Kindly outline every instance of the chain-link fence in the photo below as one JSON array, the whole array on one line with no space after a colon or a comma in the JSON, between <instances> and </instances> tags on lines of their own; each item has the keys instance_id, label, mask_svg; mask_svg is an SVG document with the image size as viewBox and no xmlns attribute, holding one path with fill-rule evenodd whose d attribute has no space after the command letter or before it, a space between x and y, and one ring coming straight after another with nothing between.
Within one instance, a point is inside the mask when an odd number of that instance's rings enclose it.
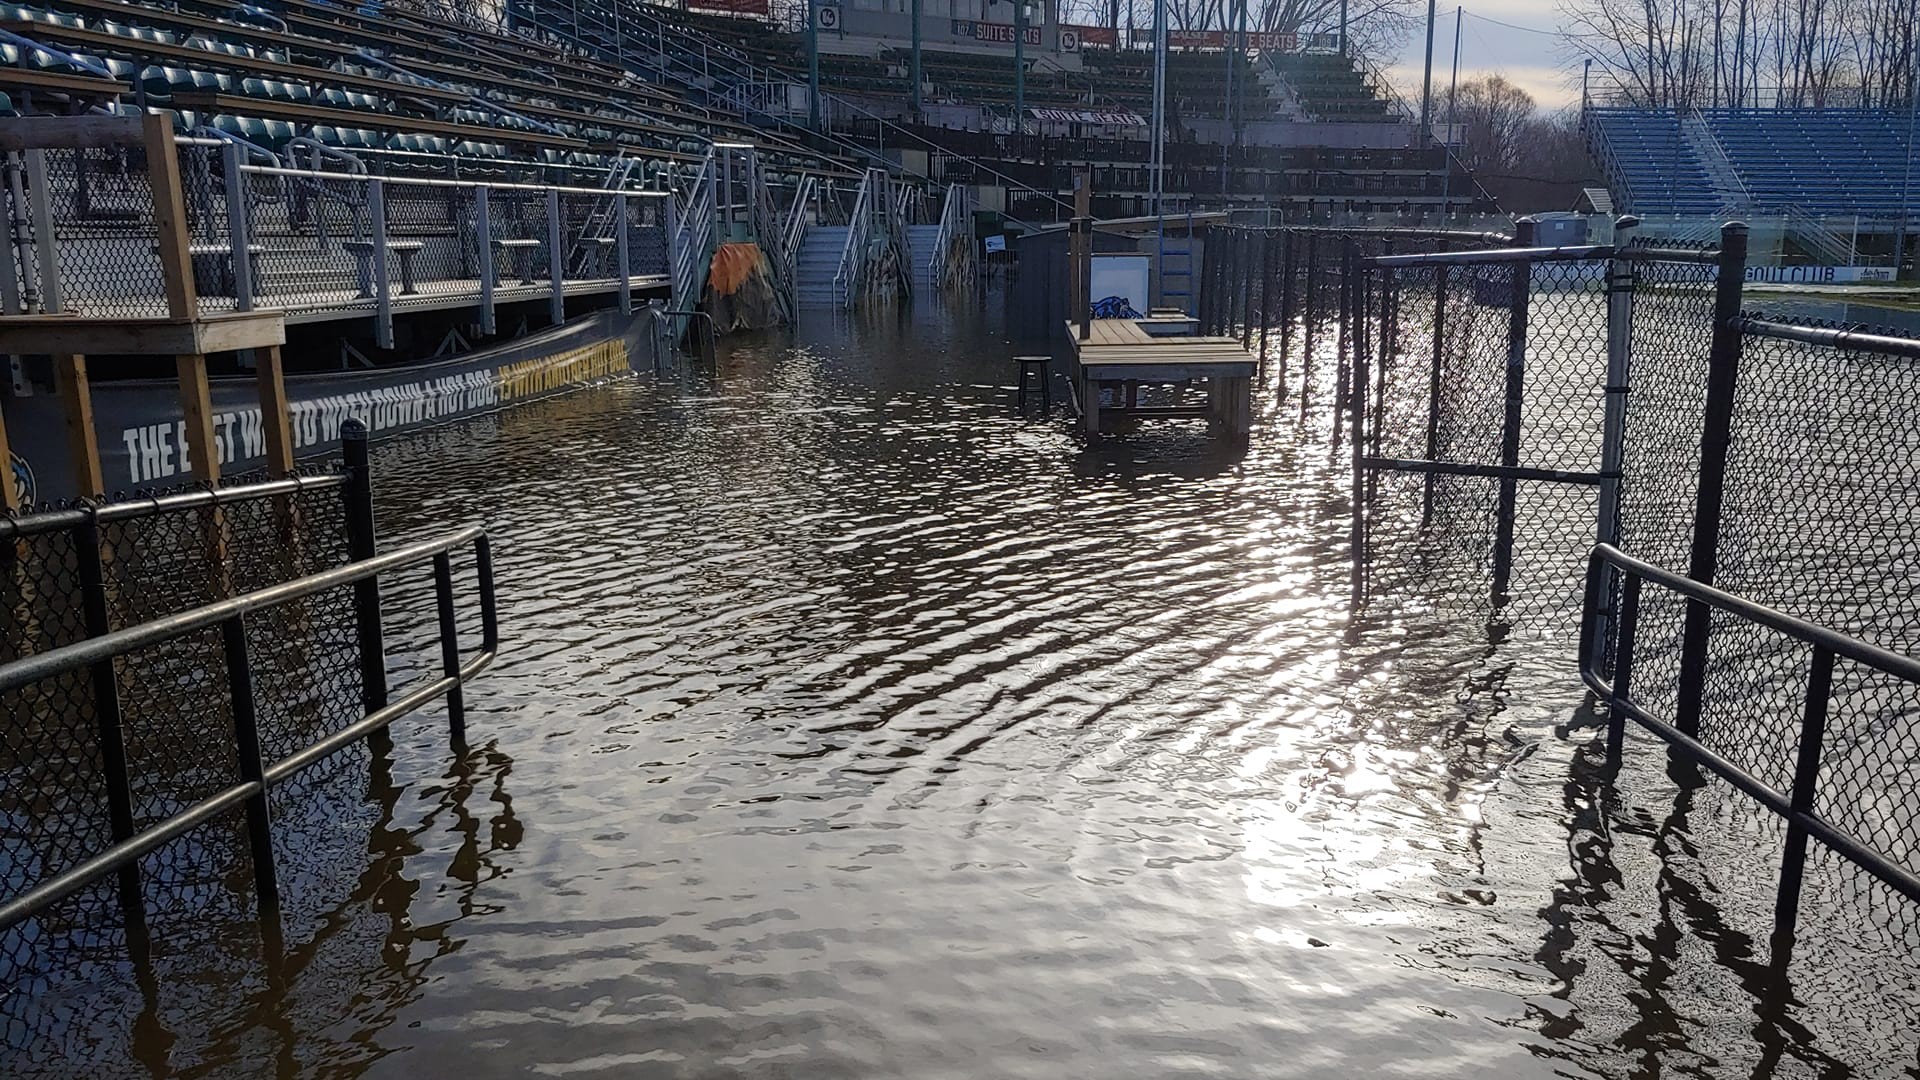
<instances>
[{"instance_id":1,"label":"chain-link fence","mask_svg":"<svg viewBox=\"0 0 1920 1080\"><path fill-rule=\"evenodd\" d=\"M219 633L200 631L121 657L108 668L66 671L0 695L6 719L0 744L0 859L10 897L103 851L126 829L145 830L233 783L238 770ZM344 564L349 558L341 477L323 474L221 493L191 492L99 506L87 505L0 521L9 602L0 614L0 665ZM228 886L246 862L235 813L145 855L139 865L144 905L136 915L122 913L115 882L93 883L32 921L0 930L0 982L14 985L72 977L89 961L120 963L132 932L184 944L250 917L250 905ZM334 590L249 616L263 744L276 749L303 745L358 718L361 698L349 596ZM302 775L276 793L277 808L288 821L326 820L313 804L332 797L321 777ZM101 700L110 692L125 752L103 752ZM296 864L316 851L300 838L287 837L286 853ZM116 809L109 778L125 776L128 804Z\"/></svg>"},{"instance_id":2,"label":"chain-link fence","mask_svg":"<svg viewBox=\"0 0 1920 1080\"><path fill-rule=\"evenodd\" d=\"M197 137L176 140L181 227L199 314L278 307L293 316L377 312L383 323L391 312L473 302L491 285L502 302L552 296L556 268L562 291L611 291L618 287L620 204L625 203L630 278L666 274L666 194L366 174L345 160L317 159L313 168L288 168L268 153L231 140ZM0 306L11 312L60 312L104 318L155 318L170 314L157 221L173 209L156 204L144 144L132 142L106 147L33 149L7 157L0 197L14 243L0 263ZM550 216L559 217L559 234L549 238Z\"/></svg>"}]
</instances>

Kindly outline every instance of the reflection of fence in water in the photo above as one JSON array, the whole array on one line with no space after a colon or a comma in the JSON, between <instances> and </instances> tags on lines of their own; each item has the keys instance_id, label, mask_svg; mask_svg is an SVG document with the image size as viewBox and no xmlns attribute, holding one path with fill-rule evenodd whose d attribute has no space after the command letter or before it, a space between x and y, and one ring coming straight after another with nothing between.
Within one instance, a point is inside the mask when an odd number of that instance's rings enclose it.
<instances>
[{"instance_id":1,"label":"reflection of fence in water","mask_svg":"<svg viewBox=\"0 0 1920 1080\"><path fill-rule=\"evenodd\" d=\"M250 498L198 493L33 515L5 521L9 602L0 623L0 663L76 643L95 631L127 627L347 562L345 511L339 477L322 475L268 485ZM0 852L6 896L15 895L107 848L114 840L95 688L86 671L72 671L0 695L7 733L0 741ZM235 783L239 771L219 632L208 629L125 655L112 665L121 716L133 829L145 829ZM0 983L34 990L0 1004L0 1033L19 1071L82 1056L100 1032L62 1011L84 997L102 1006L83 1014L130 1016L142 1010L129 968L129 940L111 875L0 934ZM160 945L150 967L175 1009L190 1012L219 956L258 962L246 848L235 810L141 858L145 934ZM335 589L247 616L263 754L275 760L359 718L361 701L350 591ZM364 858L364 838L344 826L371 817L363 797L368 751L360 745L288 781L272 793L275 857L289 880L286 926L295 936L311 933Z\"/></svg>"}]
</instances>

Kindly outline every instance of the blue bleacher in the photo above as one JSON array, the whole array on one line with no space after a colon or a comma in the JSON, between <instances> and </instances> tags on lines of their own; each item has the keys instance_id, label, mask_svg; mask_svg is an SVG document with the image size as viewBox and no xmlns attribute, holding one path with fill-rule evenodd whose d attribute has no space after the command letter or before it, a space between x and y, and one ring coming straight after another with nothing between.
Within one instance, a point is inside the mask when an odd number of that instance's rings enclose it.
<instances>
[{"instance_id":1,"label":"blue bleacher","mask_svg":"<svg viewBox=\"0 0 1920 1080\"><path fill-rule=\"evenodd\" d=\"M1759 210L1795 208L1817 217L1898 215L1902 210L1909 118L1906 111L1850 108L1705 110L1701 113ZM1707 171L1683 133L1675 111L1626 108L1593 108L1587 113L1589 132L1598 155L1607 165L1617 205L1641 214L1712 214L1722 206Z\"/></svg>"},{"instance_id":2,"label":"blue bleacher","mask_svg":"<svg viewBox=\"0 0 1920 1080\"><path fill-rule=\"evenodd\" d=\"M1601 160L1609 162L1616 205L1640 214L1712 214L1721 206L1708 174L1682 133L1679 117L1670 110L1619 108L1597 108L1587 111L1590 129L1606 149Z\"/></svg>"},{"instance_id":3,"label":"blue bleacher","mask_svg":"<svg viewBox=\"0 0 1920 1080\"><path fill-rule=\"evenodd\" d=\"M1796 206L1816 216L1860 215L1877 217L1901 212L1910 118L1905 110L1827 108L1823 109L1710 110L1703 114L1759 207Z\"/></svg>"}]
</instances>

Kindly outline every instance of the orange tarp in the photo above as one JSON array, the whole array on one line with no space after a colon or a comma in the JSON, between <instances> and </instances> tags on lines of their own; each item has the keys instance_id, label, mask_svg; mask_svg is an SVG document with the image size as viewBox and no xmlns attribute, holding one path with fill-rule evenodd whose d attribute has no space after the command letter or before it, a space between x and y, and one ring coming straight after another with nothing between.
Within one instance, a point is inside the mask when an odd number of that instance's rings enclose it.
<instances>
[{"instance_id":1,"label":"orange tarp","mask_svg":"<svg viewBox=\"0 0 1920 1080\"><path fill-rule=\"evenodd\" d=\"M730 296L737 292L742 284L764 264L764 256L756 243L727 243L720 246L713 256L708 285L716 296Z\"/></svg>"}]
</instances>

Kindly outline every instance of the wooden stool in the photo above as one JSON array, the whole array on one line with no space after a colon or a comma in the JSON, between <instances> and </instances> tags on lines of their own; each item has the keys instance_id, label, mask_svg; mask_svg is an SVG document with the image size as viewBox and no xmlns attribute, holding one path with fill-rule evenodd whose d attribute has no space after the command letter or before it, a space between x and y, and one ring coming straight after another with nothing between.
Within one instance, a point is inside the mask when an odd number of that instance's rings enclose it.
<instances>
[{"instance_id":1,"label":"wooden stool","mask_svg":"<svg viewBox=\"0 0 1920 1080\"><path fill-rule=\"evenodd\" d=\"M1050 364L1052 359L1051 355L1021 355L1013 358L1020 366L1018 390L1018 400L1021 408L1024 413L1028 388L1029 372L1037 370L1039 390L1041 396L1043 416L1050 412Z\"/></svg>"}]
</instances>

